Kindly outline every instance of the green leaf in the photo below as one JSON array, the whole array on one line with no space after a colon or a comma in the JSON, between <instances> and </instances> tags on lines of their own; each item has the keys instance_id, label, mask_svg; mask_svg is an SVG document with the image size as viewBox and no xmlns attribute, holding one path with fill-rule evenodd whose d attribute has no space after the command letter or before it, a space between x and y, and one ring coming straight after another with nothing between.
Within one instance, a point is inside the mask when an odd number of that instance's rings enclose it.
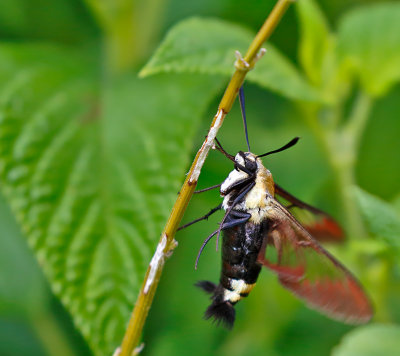
<instances>
[{"instance_id":1,"label":"green leaf","mask_svg":"<svg viewBox=\"0 0 400 356\"><path fill-rule=\"evenodd\" d=\"M393 201L393 204L395 208L399 215L400 213L400 195L398 195L398 197L397 195Z\"/></svg>"},{"instance_id":2,"label":"green leaf","mask_svg":"<svg viewBox=\"0 0 400 356\"><path fill-rule=\"evenodd\" d=\"M0 269L2 272L0 276L0 315L17 314L25 314L34 317L40 316L43 312L48 295L44 279L37 264L22 237L15 219L6 203L1 193L0 195L0 239L1 243L0 254Z\"/></svg>"},{"instance_id":3,"label":"green leaf","mask_svg":"<svg viewBox=\"0 0 400 356\"><path fill-rule=\"evenodd\" d=\"M171 29L162 43L153 56L140 73L141 77L153 74L174 72L179 73L197 73L230 76L234 72L235 51L239 50L243 55L254 37L254 33L237 25L217 20L193 18L181 22ZM257 63L254 70L247 75L248 80L288 98L312 101L321 100L315 89L309 85L290 62L276 49L270 45L266 45L267 53Z\"/></svg>"},{"instance_id":4,"label":"green leaf","mask_svg":"<svg viewBox=\"0 0 400 356\"><path fill-rule=\"evenodd\" d=\"M390 246L400 250L400 218L394 206L369 193L366 192L358 187L354 187L354 194L361 213L369 232L385 241Z\"/></svg>"},{"instance_id":5,"label":"green leaf","mask_svg":"<svg viewBox=\"0 0 400 356\"><path fill-rule=\"evenodd\" d=\"M87 10L82 2L78 1L62 0L42 0L33 2L28 0L1 0L0 23L0 30L3 40L6 38L13 40L16 38L31 39L36 41L39 39L65 43L82 43L88 40L93 41L93 37L99 32L95 26Z\"/></svg>"},{"instance_id":6,"label":"green leaf","mask_svg":"<svg viewBox=\"0 0 400 356\"><path fill-rule=\"evenodd\" d=\"M298 14L300 25L301 34L299 44L299 60L304 70L311 82L317 85L321 82L322 69L328 51L332 45L332 41L330 32L327 21L315 1L311 0L302 0L295 3Z\"/></svg>"},{"instance_id":7,"label":"green leaf","mask_svg":"<svg viewBox=\"0 0 400 356\"><path fill-rule=\"evenodd\" d=\"M398 325L384 324L372 324L363 327L359 327L348 333L342 340L341 344L334 348L332 355L335 356L379 356L383 355L388 356L396 356L399 354L400 346L400 328Z\"/></svg>"},{"instance_id":8,"label":"green leaf","mask_svg":"<svg viewBox=\"0 0 400 356\"><path fill-rule=\"evenodd\" d=\"M135 73L110 82L100 78L97 63L69 50L47 46L1 45L0 50L0 173L1 188L51 284L52 289L70 312L95 354L109 356L120 343L146 269L184 176L193 137L203 109L220 85L218 80L197 75L191 76L164 75L142 80L137 79Z\"/></svg>"},{"instance_id":9,"label":"green leaf","mask_svg":"<svg viewBox=\"0 0 400 356\"><path fill-rule=\"evenodd\" d=\"M400 3L394 3L375 4L352 11L345 16L340 23L338 35L338 47L341 58L350 68L351 72L360 78L361 84L369 94L376 96L380 96L385 94L400 78Z\"/></svg>"}]
</instances>

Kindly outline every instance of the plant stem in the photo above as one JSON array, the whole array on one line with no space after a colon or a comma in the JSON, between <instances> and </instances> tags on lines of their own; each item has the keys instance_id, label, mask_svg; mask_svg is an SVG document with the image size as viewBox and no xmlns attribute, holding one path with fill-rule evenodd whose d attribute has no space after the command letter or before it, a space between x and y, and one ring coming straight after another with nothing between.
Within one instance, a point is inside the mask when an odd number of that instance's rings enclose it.
<instances>
[{"instance_id":1,"label":"plant stem","mask_svg":"<svg viewBox=\"0 0 400 356\"><path fill-rule=\"evenodd\" d=\"M352 189L356 184L354 173L354 165L349 165L341 164L333 167L336 178L338 193L339 191L339 196L343 209L343 213L348 234L353 238L360 238L365 235L365 231L363 223L360 214L353 197Z\"/></svg>"},{"instance_id":2,"label":"plant stem","mask_svg":"<svg viewBox=\"0 0 400 356\"><path fill-rule=\"evenodd\" d=\"M198 152L194 160L176 201L165 227L156 251L148 268L126 332L122 342L121 348L118 354L121 356L131 356L134 349L138 346L146 318L154 297L162 271L165 260L176 246L176 242L174 236L197 184L197 182L200 172L209 151L212 147L218 131L222 124L225 117L230 110L243 83L247 73L254 65L258 58L258 54L262 45L270 36L293 0L279 0L251 44L244 58L238 60L235 64L236 69L221 100L217 113L214 118L207 136L202 146Z\"/></svg>"},{"instance_id":3,"label":"plant stem","mask_svg":"<svg viewBox=\"0 0 400 356\"><path fill-rule=\"evenodd\" d=\"M334 126L324 127L318 119L318 114L321 108L317 106L303 105L300 106L303 112L307 124L323 148L329 163L334 173L340 200L343 208L343 213L348 234L353 237L361 237L365 234L364 227L359 212L352 195L352 187L356 184L355 173L355 165L361 137L370 113L372 101L370 97L365 93L360 91L355 99L351 113L346 123L343 127ZM330 109L335 113L343 111L336 106Z\"/></svg>"},{"instance_id":4,"label":"plant stem","mask_svg":"<svg viewBox=\"0 0 400 356\"><path fill-rule=\"evenodd\" d=\"M357 154L361 137L367 122L372 105L372 98L367 94L363 91L360 91L357 96L354 103L352 111L347 124L344 129L348 135L352 136L353 140L353 150L355 154Z\"/></svg>"},{"instance_id":5,"label":"plant stem","mask_svg":"<svg viewBox=\"0 0 400 356\"><path fill-rule=\"evenodd\" d=\"M122 73L137 66L148 56L148 53L154 44L154 38L159 30L160 23L159 19L163 11L164 5L164 0L149 0L145 1L133 0L85 0L104 33L104 42L106 58L105 66L108 72L114 74Z\"/></svg>"},{"instance_id":6,"label":"plant stem","mask_svg":"<svg viewBox=\"0 0 400 356\"><path fill-rule=\"evenodd\" d=\"M48 355L71 356L75 354L62 330L54 317L48 310L36 313L30 320L38 338L41 342Z\"/></svg>"},{"instance_id":7,"label":"plant stem","mask_svg":"<svg viewBox=\"0 0 400 356\"><path fill-rule=\"evenodd\" d=\"M348 231L351 236L355 238L359 238L365 235L365 230L357 207L353 198L352 189L356 184L355 173L355 166L359 148L360 140L370 113L372 101L370 97L364 92L360 90L354 102L351 114L342 130L336 132L334 145L336 148L331 145L332 149L331 153L332 159L332 165L337 178L338 188L342 202L347 222Z\"/></svg>"},{"instance_id":8,"label":"plant stem","mask_svg":"<svg viewBox=\"0 0 400 356\"><path fill-rule=\"evenodd\" d=\"M154 47L158 36L160 32L160 28L162 24L161 18L164 14L165 10L165 0L147 0L145 1L135 0L134 29L134 44L132 52L134 53L134 59L133 64L136 68L137 64L142 64L148 58L151 53L150 52Z\"/></svg>"}]
</instances>

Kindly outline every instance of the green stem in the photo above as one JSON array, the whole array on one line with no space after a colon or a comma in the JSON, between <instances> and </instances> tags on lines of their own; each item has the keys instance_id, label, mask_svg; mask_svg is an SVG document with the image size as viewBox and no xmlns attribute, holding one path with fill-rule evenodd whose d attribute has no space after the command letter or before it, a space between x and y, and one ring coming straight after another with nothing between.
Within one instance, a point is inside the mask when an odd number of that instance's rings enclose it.
<instances>
[{"instance_id":1,"label":"green stem","mask_svg":"<svg viewBox=\"0 0 400 356\"><path fill-rule=\"evenodd\" d=\"M361 90L354 102L350 117L342 128L336 126L323 126L318 119L318 114L322 107L316 106L301 106L307 124L323 149L329 163L334 173L339 196L343 210L343 214L349 235L356 237L364 236L365 233L363 224L359 212L352 195L352 187L356 185L355 172L355 166L360 140L370 112L372 102L370 97ZM336 115L343 111L337 105L329 109Z\"/></svg>"},{"instance_id":2,"label":"green stem","mask_svg":"<svg viewBox=\"0 0 400 356\"><path fill-rule=\"evenodd\" d=\"M145 1L133 0L85 0L104 33L104 39L106 58L106 66L107 72L114 74L119 74L136 67L147 57L154 44L154 40L159 31L160 23L160 17L163 13L163 8L164 0L149 0Z\"/></svg>"},{"instance_id":3,"label":"green stem","mask_svg":"<svg viewBox=\"0 0 400 356\"><path fill-rule=\"evenodd\" d=\"M120 18L115 24L110 31L105 34L105 39L106 67L111 73L120 73L125 71L132 67L135 61L134 38L134 33L133 18L132 14L126 14L124 18Z\"/></svg>"},{"instance_id":4,"label":"green stem","mask_svg":"<svg viewBox=\"0 0 400 356\"><path fill-rule=\"evenodd\" d=\"M336 133L334 145L336 146L335 151L331 151L333 166L337 179L340 196L342 201L348 228L349 234L354 237L360 237L365 236L365 231L360 214L353 197L352 188L356 185L355 172L355 166L358 154L360 141L368 119L372 103L371 98L361 90L355 99L351 113L344 127Z\"/></svg>"},{"instance_id":5,"label":"green stem","mask_svg":"<svg viewBox=\"0 0 400 356\"><path fill-rule=\"evenodd\" d=\"M354 174L354 166L349 164L344 164L340 163L342 164L332 166L335 176L336 180L337 188L343 209L343 213L348 234L354 238L359 238L365 235L365 231L357 205L355 203L352 192L352 188L356 185L356 182Z\"/></svg>"},{"instance_id":6,"label":"green stem","mask_svg":"<svg viewBox=\"0 0 400 356\"><path fill-rule=\"evenodd\" d=\"M153 49L158 36L160 32L161 21L160 20L164 14L165 4L165 0L147 0L145 1L136 1L134 19L135 23L134 32L134 67L141 63L152 53L150 53Z\"/></svg>"},{"instance_id":7,"label":"green stem","mask_svg":"<svg viewBox=\"0 0 400 356\"><path fill-rule=\"evenodd\" d=\"M57 321L51 313L47 311L42 312L44 313L35 313L34 317L31 318L31 323L36 334L38 338L41 342L48 355L67 356L74 356L75 354L68 341L65 334L60 327Z\"/></svg>"},{"instance_id":8,"label":"green stem","mask_svg":"<svg viewBox=\"0 0 400 356\"><path fill-rule=\"evenodd\" d=\"M379 266L373 266L373 270L375 275L369 277L373 284L375 288L374 299L375 304L380 307L376 311L375 316L375 320L379 322L386 322L386 323L394 321L387 302L390 291L389 287L388 287L391 283L390 276L390 272L393 267L392 263L387 260L382 260L379 262Z\"/></svg>"},{"instance_id":9,"label":"green stem","mask_svg":"<svg viewBox=\"0 0 400 356\"><path fill-rule=\"evenodd\" d=\"M360 91L357 96L354 103L353 109L344 130L347 134L353 136L353 150L356 155L358 152L361 137L363 133L371 110L372 104L372 98L367 94L363 91Z\"/></svg>"}]
</instances>

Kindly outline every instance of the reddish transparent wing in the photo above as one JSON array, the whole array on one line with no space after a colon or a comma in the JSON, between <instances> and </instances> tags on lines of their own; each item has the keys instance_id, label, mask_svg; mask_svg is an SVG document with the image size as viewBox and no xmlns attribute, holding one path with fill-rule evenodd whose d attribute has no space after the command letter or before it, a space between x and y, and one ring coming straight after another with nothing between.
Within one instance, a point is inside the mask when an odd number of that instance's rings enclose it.
<instances>
[{"instance_id":1,"label":"reddish transparent wing","mask_svg":"<svg viewBox=\"0 0 400 356\"><path fill-rule=\"evenodd\" d=\"M271 228L268 233L264 246L259 257L259 262L277 274L281 284L307 303L311 307L335 319L352 324L361 324L369 321L373 313L369 299L358 282L352 274L321 246L310 235L294 218L286 209L277 202L274 201L271 212Z\"/></svg>"},{"instance_id":2,"label":"reddish transparent wing","mask_svg":"<svg viewBox=\"0 0 400 356\"><path fill-rule=\"evenodd\" d=\"M339 242L344 240L344 234L342 229L338 223L328 214L298 199L275 183L275 192L281 199L282 204L286 205L289 211L316 240L323 242Z\"/></svg>"}]
</instances>

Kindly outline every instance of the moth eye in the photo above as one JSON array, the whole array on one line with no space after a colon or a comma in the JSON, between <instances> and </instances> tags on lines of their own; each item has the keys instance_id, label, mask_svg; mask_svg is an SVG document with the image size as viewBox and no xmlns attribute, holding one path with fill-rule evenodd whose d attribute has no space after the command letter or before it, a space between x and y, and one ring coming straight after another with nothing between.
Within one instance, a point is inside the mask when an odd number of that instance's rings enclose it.
<instances>
[{"instance_id":1,"label":"moth eye","mask_svg":"<svg viewBox=\"0 0 400 356\"><path fill-rule=\"evenodd\" d=\"M257 165L255 161L253 161L247 160L245 164L245 167L249 170L253 172L255 172L257 169Z\"/></svg>"}]
</instances>

